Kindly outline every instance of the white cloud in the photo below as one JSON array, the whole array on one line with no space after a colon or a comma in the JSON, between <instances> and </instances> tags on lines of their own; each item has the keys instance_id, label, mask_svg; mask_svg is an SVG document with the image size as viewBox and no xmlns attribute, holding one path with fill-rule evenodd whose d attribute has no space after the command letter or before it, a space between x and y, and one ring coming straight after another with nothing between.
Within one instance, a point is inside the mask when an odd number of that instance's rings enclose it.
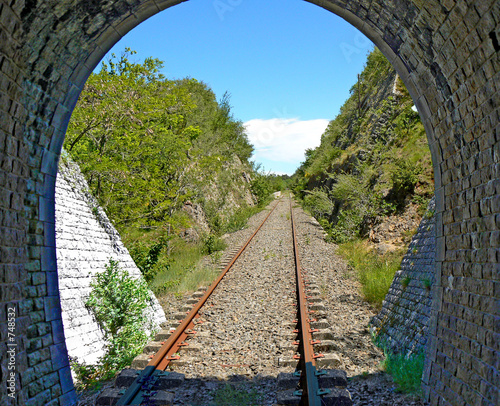
<instances>
[{"instance_id":1,"label":"white cloud","mask_svg":"<svg viewBox=\"0 0 500 406\"><path fill-rule=\"evenodd\" d=\"M275 118L266 120L258 119L251 120L245 123L248 136L255 149L254 158L257 162L270 161L293 164L297 166L304 160L304 151L308 148L314 148L320 145L321 137L330 121L325 119L308 120L302 121L296 118L283 119L281 118Z\"/></svg>"}]
</instances>

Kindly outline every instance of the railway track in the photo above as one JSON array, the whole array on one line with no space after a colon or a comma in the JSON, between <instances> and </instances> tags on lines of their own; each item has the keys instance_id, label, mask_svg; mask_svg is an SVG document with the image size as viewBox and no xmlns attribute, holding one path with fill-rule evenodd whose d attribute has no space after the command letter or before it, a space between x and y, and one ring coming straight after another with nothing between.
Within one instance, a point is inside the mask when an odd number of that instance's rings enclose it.
<instances>
[{"instance_id":1,"label":"railway track","mask_svg":"<svg viewBox=\"0 0 500 406\"><path fill-rule=\"evenodd\" d=\"M337 388L346 386L345 373L335 370L322 370L317 367L317 360L324 355L315 351L315 346L321 347L322 342L313 336L318 330L310 326L317 321L314 317L313 303L309 303L311 290L306 274L301 268L293 213L292 200L290 199L289 215L293 239L296 287L296 316L295 325L294 357L297 367L293 374L280 373L281 388L292 388L287 391L281 391L278 397L278 404L294 404L315 406L328 405L351 405L350 396L346 390ZM167 339L141 372L124 371L122 379L127 382L128 389L120 391L117 405L137 405L141 404L160 405L172 405L172 395L165 391L180 384L182 380L179 376L167 371L171 362L179 360L182 349L189 346L189 338L196 334L196 327L203 322L199 312L211 295L275 210L282 202L278 201L253 233L224 268L218 278L207 290ZM115 404L116 398L97 402L100 404Z\"/></svg>"}]
</instances>

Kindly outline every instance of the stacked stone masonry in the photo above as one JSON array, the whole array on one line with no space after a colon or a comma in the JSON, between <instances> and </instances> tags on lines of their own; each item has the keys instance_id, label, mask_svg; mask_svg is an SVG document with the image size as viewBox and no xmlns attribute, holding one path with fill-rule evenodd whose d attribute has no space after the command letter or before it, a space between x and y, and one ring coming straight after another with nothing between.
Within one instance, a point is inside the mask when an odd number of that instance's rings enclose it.
<instances>
[{"instance_id":1,"label":"stacked stone masonry","mask_svg":"<svg viewBox=\"0 0 500 406\"><path fill-rule=\"evenodd\" d=\"M432 198L426 213L410 243L407 252L402 261L400 270L397 271L381 310L371 321L371 331L383 345L395 352L418 353L424 350L427 343L432 301L431 290L434 282L435 268L435 200Z\"/></svg>"},{"instance_id":2,"label":"stacked stone masonry","mask_svg":"<svg viewBox=\"0 0 500 406\"><path fill-rule=\"evenodd\" d=\"M500 126L499 122L500 74L500 0L309 0L353 24L372 40L390 60L411 94L425 126L434 165L436 205L436 261L423 387L425 396L432 405L495 405L500 403L498 358L500 342L499 320L500 250ZM56 260L54 198L57 166L68 121L86 79L107 51L124 35L147 18L182 1L178 0L0 0L0 227L1 299L0 404L63 405L74 403L75 395L68 364L63 332ZM15 331L17 343L14 399L9 397L7 384L9 357L6 350L8 308L15 308L17 314Z\"/></svg>"},{"instance_id":3,"label":"stacked stone masonry","mask_svg":"<svg viewBox=\"0 0 500 406\"><path fill-rule=\"evenodd\" d=\"M56 247L59 284L64 331L68 355L86 364L94 364L105 352L105 341L103 335L91 312L86 308L85 303L91 289L90 284L95 274L104 271L110 260L118 261L120 268L128 272L131 277L142 278L141 274L122 242L118 233L96 201L89 193L87 183L76 164L65 154L61 159L56 184ZM154 329L158 330L160 325L167 321L162 308L154 296L148 310L148 318L152 319Z\"/></svg>"}]
</instances>

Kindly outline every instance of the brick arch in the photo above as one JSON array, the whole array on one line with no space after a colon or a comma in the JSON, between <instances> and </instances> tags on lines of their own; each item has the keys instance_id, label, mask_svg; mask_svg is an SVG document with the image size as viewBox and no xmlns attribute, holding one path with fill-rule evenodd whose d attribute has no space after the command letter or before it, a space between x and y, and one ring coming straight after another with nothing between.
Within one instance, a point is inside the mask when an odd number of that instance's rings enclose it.
<instances>
[{"instance_id":1,"label":"brick arch","mask_svg":"<svg viewBox=\"0 0 500 406\"><path fill-rule=\"evenodd\" d=\"M494 0L310 0L316 4L342 17L369 37L389 59L404 81L418 108L426 129L434 165L437 205L437 269L430 342L423 380L426 398L434 405L497 404L499 393L498 350L500 233L500 130L499 121L500 45L500 1ZM16 404L43 405L73 404L75 399L68 363L60 312L55 253L54 190L57 163L69 118L86 79L105 53L128 31L152 15L183 1L179 0L32 0L20 1L0 0L0 260L3 273L1 303L2 340L0 347L2 383L9 377L5 309L14 308L16 315ZM7 388L3 383L0 392L2 404L9 404Z\"/></svg>"}]
</instances>

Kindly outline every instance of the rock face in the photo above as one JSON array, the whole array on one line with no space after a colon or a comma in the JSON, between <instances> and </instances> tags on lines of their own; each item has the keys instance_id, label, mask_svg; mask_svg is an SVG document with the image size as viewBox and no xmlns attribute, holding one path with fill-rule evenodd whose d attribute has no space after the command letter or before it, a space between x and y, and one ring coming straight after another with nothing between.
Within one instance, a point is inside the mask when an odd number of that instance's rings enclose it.
<instances>
[{"instance_id":1,"label":"rock face","mask_svg":"<svg viewBox=\"0 0 500 406\"><path fill-rule=\"evenodd\" d=\"M394 351L418 351L424 348L427 341L432 301L431 291L435 273L435 219L433 214L435 210L435 199L433 198L429 204L427 214L422 220L419 227L410 244L401 264L401 268L396 274L379 314L372 319L371 324L372 332L376 334L379 339Z\"/></svg>"},{"instance_id":2,"label":"rock face","mask_svg":"<svg viewBox=\"0 0 500 406\"><path fill-rule=\"evenodd\" d=\"M104 353L104 338L96 321L84 304L89 293L92 277L97 273L103 271L111 258L119 262L120 267L136 278L143 277L122 242L118 233L96 201L89 193L87 184L76 163L72 162L67 156L62 156L59 166L59 171L56 183L56 250L63 325L69 357L77 357L79 361L89 364L95 363ZM155 297L147 310L156 326L166 321L164 313Z\"/></svg>"}]
</instances>

